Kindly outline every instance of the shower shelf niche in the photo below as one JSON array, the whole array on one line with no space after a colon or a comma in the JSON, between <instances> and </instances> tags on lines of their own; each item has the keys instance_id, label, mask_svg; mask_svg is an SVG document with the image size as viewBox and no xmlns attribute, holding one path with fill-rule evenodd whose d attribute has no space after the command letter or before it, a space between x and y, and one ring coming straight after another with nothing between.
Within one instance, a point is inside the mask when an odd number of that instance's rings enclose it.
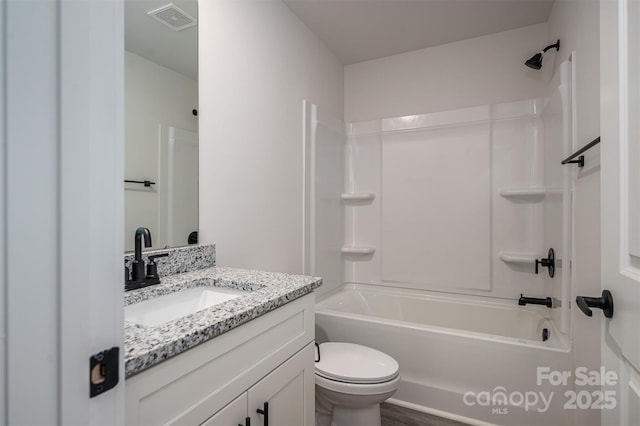
<instances>
[{"instance_id":1,"label":"shower shelf niche","mask_svg":"<svg viewBox=\"0 0 640 426\"><path fill-rule=\"evenodd\" d=\"M519 188L508 188L500 190L499 195L505 198L515 200L536 202L541 201L548 195L562 195L562 189L555 188L533 187L521 187Z\"/></svg>"},{"instance_id":2,"label":"shower shelf niche","mask_svg":"<svg viewBox=\"0 0 640 426\"><path fill-rule=\"evenodd\" d=\"M500 252L498 255L501 260L506 263L521 264L533 264L537 258L536 254L532 253L524 252Z\"/></svg>"},{"instance_id":3,"label":"shower shelf niche","mask_svg":"<svg viewBox=\"0 0 640 426\"><path fill-rule=\"evenodd\" d=\"M352 203L356 203L372 201L376 198L374 193L341 193L341 199L345 202Z\"/></svg>"},{"instance_id":4,"label":"shower shelf niche","mask_svg":"<svg viewBox=\"0 0 640 426\"><path fill-rule=\"evenodd\" d=\"M341 253L345 254L354 255L371 255L375 252L375 248L373 247L361 246L343 246L341 249Z\"/></svg>"}]
</instances>

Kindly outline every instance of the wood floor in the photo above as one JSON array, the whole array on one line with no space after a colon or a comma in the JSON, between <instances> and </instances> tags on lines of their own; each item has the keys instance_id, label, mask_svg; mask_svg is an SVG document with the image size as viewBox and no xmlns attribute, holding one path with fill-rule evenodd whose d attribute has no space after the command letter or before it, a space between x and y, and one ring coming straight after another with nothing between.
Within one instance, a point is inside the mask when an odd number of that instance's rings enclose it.
<instances>
[{"instance_id":1,"label":"wood floor","mask_svg":"<svg viewBox=\"0 0 640 426\"><path fill-rule=\"evenodd\" d=\"M456 421L427 414L391 404L385 403L381 403L381 420L382 426L468 426L464 423L461 423Z\"/></svg>"}]
</instances>

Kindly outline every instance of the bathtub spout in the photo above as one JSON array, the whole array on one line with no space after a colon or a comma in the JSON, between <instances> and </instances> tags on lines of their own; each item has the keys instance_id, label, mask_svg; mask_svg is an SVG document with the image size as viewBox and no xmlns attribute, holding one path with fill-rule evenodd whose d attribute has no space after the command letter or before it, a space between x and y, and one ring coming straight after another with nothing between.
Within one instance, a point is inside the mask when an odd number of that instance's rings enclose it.
<instances>
[{"instance_id":1,"label":"bathtub spout","mask_svg":"<svg viewBox=\"0 0 640 426\"><path fill-rule=\"evenodd\" d=\"M530 304L543 305L549 308L552 308L552 297L540 298L523 297L522 293L518 301L518 305L523 306Z\"/></svg>"}]
</instances>

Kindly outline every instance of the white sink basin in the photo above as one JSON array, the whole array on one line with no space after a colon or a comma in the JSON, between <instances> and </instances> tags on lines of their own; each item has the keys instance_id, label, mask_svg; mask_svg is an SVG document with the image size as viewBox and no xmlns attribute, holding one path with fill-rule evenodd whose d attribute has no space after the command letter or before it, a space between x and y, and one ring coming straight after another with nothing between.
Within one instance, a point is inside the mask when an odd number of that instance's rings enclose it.
<instances>
[{"instance_id":1,"label":"white sink basin","mask_svg":"<svg viewBox=\"0 0 640 426\"><path fill-rule=\"evenodd\" d=\"M247 293L243 291L232 289L213 287L196 287L194 288L170 294L141 302L125 306L124 311L125 320L134 323L146 326L156 326L194 313L238 297Z\"/></svg>"}]
</instances>

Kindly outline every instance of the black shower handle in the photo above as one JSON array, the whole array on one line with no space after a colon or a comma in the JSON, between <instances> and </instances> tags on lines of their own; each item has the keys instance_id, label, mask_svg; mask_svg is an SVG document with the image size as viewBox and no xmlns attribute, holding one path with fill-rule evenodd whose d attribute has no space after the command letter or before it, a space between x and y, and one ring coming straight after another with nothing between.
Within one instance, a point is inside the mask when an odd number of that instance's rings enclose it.
<instances>
[{"instance_id":1,"label":"black shower handle","mask_svg":"<svg viewBox=\"0 0 640 426\"><path fill-rule=\"evenodd\" d=\"M612 318L614 310L613 299L611 294L609 290L603 290L601 297L597 298L593 297L576 296L576 302L578 306L584 314L590 317L593 315L591 308L595 308L602 309L604 314L606 318Z\"/></svg>"},{"instance_id":2,"label":"black shower handle","mask_svg":"<svg viewBox=\"0 0 640 426\"><path fill-rule=\"evenodd\" d=\"M539 274L539 265L543 266L548 268L549 276L553 279L555 272L555 254L553 248L548 249L548 254L547 258L535 259L535 274Z\"/></svg>"},{"instance_id":3,"label":"black shower handle","mask_svg":"<svg viewBox=\"0 0 640 426\"><path fill-rule=\"evenodd\" d=\"M538 266L540 265L544 267L550 267L548 266L552 264L551 263L550 259L546 258L541 258L543 259L536 259L535 262L535 273L538 274L539 272Z\"/></svg>"}]
</instances>

